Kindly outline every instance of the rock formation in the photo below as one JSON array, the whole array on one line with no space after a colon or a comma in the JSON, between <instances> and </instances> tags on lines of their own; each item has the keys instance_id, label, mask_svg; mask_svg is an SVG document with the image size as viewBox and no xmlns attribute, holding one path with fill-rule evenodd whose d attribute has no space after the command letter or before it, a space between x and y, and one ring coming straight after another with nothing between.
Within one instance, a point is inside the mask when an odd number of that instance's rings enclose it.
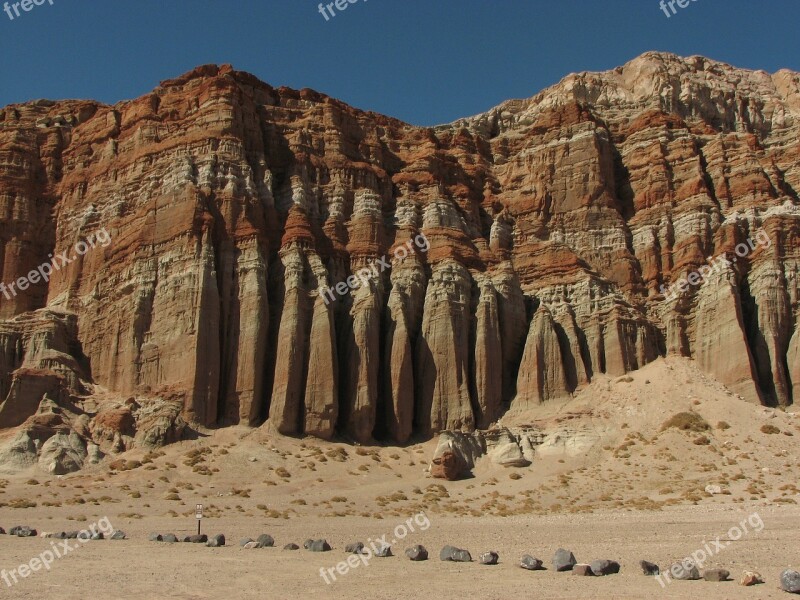
<instances>
[{"instance_id":1,"label":"rock formation","mask_svg":"<svg viewBox=\"0 0 800 600\"><path fill-rule=\"evenodd\" d=\"M96 395L112 394L119 410L127 397L144 406L161 400L149 444L177 436L172 408L199 425L264 424L283 434L406 442L412 435L489 426L508 408L534 411L541 402L560 402L601 372L620 376L668 353L686 355L747 399L773 406L797 402L800 395L800 161L800 74L743 70L704 58L648 53L611 72L574 74L527 100L511 100L483 114L435 128L421 128L357 109L313 91L275 88L228 66L202 66L138 98L111 106L89 101L38 101L0 109L0 281L9 284L62 252L73 258L44 281L0 295L0 428L17 427L36 416L43 398L95 420L91 430L109 452L137 438L141 418L118 413L98 418ZM70 465L84 459L68 432L47 453ZM103 226L113 241L77 257L72 249ZM738 259L699 282L675 287L722 256Z\"/></svg>"}]
</instances>

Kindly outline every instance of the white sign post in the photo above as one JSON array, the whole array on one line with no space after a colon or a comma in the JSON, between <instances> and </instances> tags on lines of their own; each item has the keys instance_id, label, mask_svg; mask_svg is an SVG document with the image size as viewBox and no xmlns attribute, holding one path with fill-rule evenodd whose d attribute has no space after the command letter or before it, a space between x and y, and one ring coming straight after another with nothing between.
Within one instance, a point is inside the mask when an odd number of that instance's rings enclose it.
<instances>
[{"instance_id":1,"label":"white sign post","mask_svg":"<svg viewBox=\"0 0 800 600\"><path fill-rule=\"evenodd\" d=\"M196 504L196 508L197 530L197 534L200 535L201 523L202 517L203 519L203 505L201 504Z\"/></svg>"}]
</instances>

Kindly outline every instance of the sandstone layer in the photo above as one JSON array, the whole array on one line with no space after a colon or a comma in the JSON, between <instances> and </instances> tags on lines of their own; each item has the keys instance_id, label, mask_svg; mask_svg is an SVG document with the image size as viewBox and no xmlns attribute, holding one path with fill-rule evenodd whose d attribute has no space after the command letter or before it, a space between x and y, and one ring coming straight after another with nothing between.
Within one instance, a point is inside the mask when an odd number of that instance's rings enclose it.
<instances>
[{"instance_id":1,"label":"sandstone layer","mask_svg":"<svg viewBox=\"0 0 800 600\"><path fill-rule=\"evenodd\" d=\"M110 106L88 101L37 101L0 110L0 282L11 282L105 226L113 240L55 271L50 280L0 300L0 427L15 427L36 415L45 396L61 407L100 390L123 397L157 399L177 404L185 419L206 426L265 424L281 434L400 442L444 430L487 428L503 414L564 400L601 373L623 375L667 354L685 355L746 399L776 407L798 402L800 388L800 74L743 70L704 58L648 53L611 72L574 74L530 99L509 101L484 114L436 128L422 128L353 108L314 91L275 88L229 66L204 66L163 84L142 98ZM720 256L731 259L725 269L667 299L663 291ZM366 280L353 275L383 259L392 263ZM767 239L739 256L742 242ZM345 293L319 293L344 282ZM427 247L406 243L423 235Z\"/></svg>"}]
</instances>

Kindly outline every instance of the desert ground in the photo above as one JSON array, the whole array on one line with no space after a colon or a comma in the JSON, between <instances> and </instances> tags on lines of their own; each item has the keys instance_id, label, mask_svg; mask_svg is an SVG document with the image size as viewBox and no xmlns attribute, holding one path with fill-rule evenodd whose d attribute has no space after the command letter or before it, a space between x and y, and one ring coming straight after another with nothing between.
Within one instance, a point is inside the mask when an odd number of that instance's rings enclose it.
<instances>
[{"instance_id":1,"label":"desert ground","mask_svg":"<svg viewBox=\"0 0 800 600\"><path fill-rule=\"evenodd\" d=\"M67 476L54 477L35 470L0 475L0 528L29 524L41 533L79 530L104 518L129 539L72 543L78 548L9 588L1 579L0 588L10 598L115 598L289 598L308 595L324 598L508 597L629 599L656 598L781 598L777 577L784 568L800 568L800 494L798 490L800 423L794 408L784 411L746 403L697 370L691 360L661 359L624 378L599 377L567 403L545 405L530 414L506 414L499 426L541 430L545 436L530 467L506 469L481 458L470 476L457 481L432 480L427 472L437 441L429 440L404 447L365 446L280 437L265 429L232 428L197 432L199 437L150 452L135 450ZM644 558L666 568L718 538L723 547L702 566L727 568L736 580L745 569L760 572L766 583L746 588L735 582L675 581L663 587L637 565ZM559 546L573 551L579 563L609 558L621 562L620 574L589 579L549 570L527 571L517 566L523 553L542 559L547 567ZM382 537L394 542L394 558L373 558L327 584L319 573L347 559L345 544ZM52 539L0 536L0 569L11 571L51 547ZM196 532L195 503L204 503L203 533L225 533L227 546L212 549L201 544L149 542L152 531L182 537ZM445 543L468 549L475 562L442 563L437 555ZM275 538L275 548L244 550L238 541L267 533ZM410 562L402 552L413 544L423 544L431 554L427 562ZM315 554L301 548L308 538L327 538L332 551ZM734 542L728 532L747 518L759 523ZM500 554L498 566L480 565L476 557L492 549ZM417 516L412 533L394 540L397 528ZM301 546L296 552L282 549L291 541Z\"/></svg>"}]
</instances>

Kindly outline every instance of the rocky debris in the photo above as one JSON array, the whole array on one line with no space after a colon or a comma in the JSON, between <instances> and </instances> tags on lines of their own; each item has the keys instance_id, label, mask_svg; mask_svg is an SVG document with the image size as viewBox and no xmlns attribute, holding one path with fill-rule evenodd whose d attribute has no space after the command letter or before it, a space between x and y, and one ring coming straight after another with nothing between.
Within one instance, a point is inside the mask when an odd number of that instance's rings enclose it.
<instances>
[{"instance_id":1,"label":"rocky debris","mask_svg":"<svg viewBox=\"0 0 800 600\"><path fill-rule=\"evenodd\" d=\"M611 560L595 560L590 563L590 565L592 572L595 576L602 576L616 574L620 572L620 566L619 562Z\"/></svg>"},{"instance_id":2,"label":"rocky debris","mask_svg":"<svg viewBox=\"0 0 800 600\"><path fill-rule=\"evenodd\" d=\"M326 552L331 550L331 547L327 541L323 539L316 540L307 540L304 545L306 549L312 552Z\"/></svg>"},{"instance_id":3,"label":"rocky debris","mask_svg":"<svg viewBox=\"0 0 800 600\"><path fill-rule=\"evenodd\" d=\"M800 594L800 572L795 570L787 569L780 574L780 586L783 591L794 594Z\"/></svg>"},{"instance_id":4,"label":"rocky debris","mask_svg":"<svg viewBox=\"0 0 800 600\"><path fill-rule=\"evenodd\" d=\"M20 537L37 537L37 531L29 526L14 526L9 531L9 535Z\"/></svg>"},{"instance_id":5,"label":"rocky debris","mask_svg":"<svg viewBox=\"0 0 800 600\"><path fill-rule=\"evenodd\" d=\"M380 557L384 558L393 556L392 549L391 551L391 546L385 543L381 543L375 548L374 555L376 557Z\"/></svg>"},{"instance_id":6,"label":"rocky debris","mask_svg":"<svg viewBox=\"0 0 800 600\"><path fill-rule=\"evenodd\" d=\"M208 539L207 544L208 547L221 547L225 546L226 540L224 534L217 534Z\"/></svg>"},{"instance_id":7,"label":"rocky debris","mask_svg":"<svg viewBox=\"0 0 800 600\"><path fill-rule=\"evenodd\" d=\"M639 564L641 568L644 575L649 576L656 576L660 574L660 569L658 565L645 560L641 560Z\"/></svg>"},{"instance_id":8,"label":"rocky debris","mask_svg":"<svg viewBox=\"0 0 800 600\"><path fill-rule=\"evenodd\" d=\"M364 548L364 544L360 542L348 543L345 548L345 552L351 554L361 554Z\"/></svg>"},{"instance_id":9,"label":"rocky debris","mask_svg":"<svg viewBox=\"0 0 800 600\"><path fill-rule=\"evenodd\" d=\"M428 560L429 555L427 550L424 546L420 545L415 545L405 550L405 555L412 561L423 561Z\"/></svg>"},{"instance_id":10,"label":"rocky debris","mask_svg":"<svg viewBox=\"0 0 800 600\"><path fill-rule=\"evenodd\" d=\"M433 459L430 469L430 473L433 478L445 479L449 481L454 481L460 478L465 472L465 465L458 458L454 452L450 451L445 451L442 455Z\"/></svg>"},{"instance_id":11,"label":"rocky debris","mask_svg":"<svg viewBox=\"0 0 800 600\"><path fill-rule=\"evenodd\" d=\"M762 577L759 573L751 571L744 571L741 576L739 580L739 584L743 586L751 586L765 583Z\"/></svg>"},{"instance_id":12,"label":"rocky debris","mask_svg":"<svg viewBox=\"0 0 800 600\"><path fill-rule=\"evenodd\" d=\"M574 564L571 570L573 575L582 576L593 576L594 572L589 564Z\"/></svg>"},{"instance_id":13,"label":"rocky debris","mask_svg":"<svg viewBox=\"0 0 800 600\"><path fill-rule=\"evenodd\" d=\"M112 540L124 540L128 539L127 535L124 531L120 530L114 530L111 535L109 539Z\"/></svg>"},{"instance_id":14,"label":"rocky debris","mask_svg":"<svg viewBox=\"0 0 800 600\"><path fill-rule=\"evenodd\" d=\"M479 563L485 565L497 565L499 561L499 554L494 551L489 551L479 555Z\"/></svg>"},{"instance_id":15,"label":"rocky debris","mask_svg":"<svg viewBox=\"0 0 800 600\"><path fill-rule=\"evenodd\" d=\"M552 560L554 570L558 572L570 571L577 562L573 553L560 547L556 552Z\"/></svg>"},{"instance_id":16,"label":"rocky debris","mask_svg":"<svg viewBox=\"0 0 800 600\"><path fill-rule=\"evenodd\" d=\"M300 548L297 544L293 543L287 543L283 548L283 550L299 550Z\"/></svg>"},{"instance_id":17,"label":"rocky debris","mask_svg":"<svg viewBox=\"0 0 800 600\"><path fill-rule=\"evenodd\" d=\"M543 561L530 555L523 555L520 561L520 567L527 570L544 570Z\"/></svg>"},{"instance_id":18,"label":"rocky debris","mask_svg":"<svg viewBox=\"0 0 800 600\"><path fill-rule=\"evenodd\" d=\"M471 562L472 558L470 554L467 550L460 549L449 545L445 545L440 552L440 561L461 562Z\"/></svg>"},{"instance_id":19,"label":"rocky debris","mask_svg":"<svg viewBox=\"0 0 800 600\"><path fill-rule=\"evenodd\" d=\"M271 535L267 534L262 534L258 536L256 542L258 543L260 548L273 547L275 543L274 539Z\"/></svg>"},{"instance_id":20,"label":"rocky debris","mask_svg":"<svg viewBox=\"0 0 800 600\"><path fill-rule=\"evenodd\" d=\"M729 580L730 572L727 570L719 568L709 569L704 570L703 575L703 579L707 581L714 582L721 582Z\"/></svg>"},{"instance_id":21,"label":"rocky debris","mask_svg":"<svg viewBox=\"0 0 800 600\"><path fill-rule=\"evenodd\" d=\"M699 580L701 577L698 567L690 560L687 559L682 562L673 564L670 570L673 579L680 580Z\"/></svg>"},{"instance_id":22,"label":"rocky debris","mask_svg":"<svg viewBox=\"0 0 800 600\"><path fill-rule=\"evenodd\" d=\"M195 535L197 534L193 535L185 536L183 540L184 543L193 543L197 544L201 543L205 544L208 540L208 536L205 534Z\"/></svg>"}]
</instances>

